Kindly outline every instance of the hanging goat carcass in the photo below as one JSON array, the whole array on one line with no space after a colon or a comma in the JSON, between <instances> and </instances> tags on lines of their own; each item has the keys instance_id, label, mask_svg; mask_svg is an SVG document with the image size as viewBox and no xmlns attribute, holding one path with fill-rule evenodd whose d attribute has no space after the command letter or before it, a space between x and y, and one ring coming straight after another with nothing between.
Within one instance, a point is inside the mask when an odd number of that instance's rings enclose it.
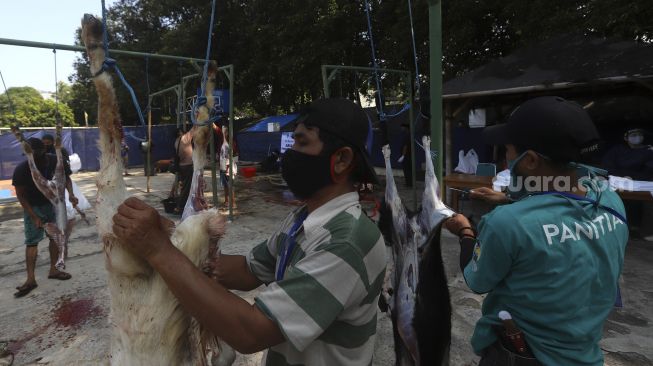
<instances>
[{"instance_id":1,"label":"hanging goat carcass","mask_svg":"<svg viewBox=\"0 0 653 366\"><path fill-rule=\"evenodd\" d=\"M55 209L56 223L46 223L44 228L50 239L54 241L58 249L58 255L55 267L59 270L65 269L65 258L67 257L68 243L68 239L75 221L73 217L70 221L67 216L66 203L66 188L68 179L65 172L65 166L62 153L62 126L60 120L56 127L55 151L56 157L56 163L52 180L46 179L37 168L32 149L17 126L12 126L12 131L20 143L27 158L31 176L38 190L48 199ZM84 213L75 206L82 218L85 219Z\"/></svg>"},{"instance_id":2,"label":"hanging goat carcass","mask_svg":"<svg viewBox=\"0 0 653 366\"><path fill-rule=\"evenodd\" d=\"M386 181L385 202L382 207L379 225L386 241L392 248L392 260L388 266L382 294L382 308L388 308L392 319L395 342L396 365L412 365L425 366L448 365L451 334L451 308L447 282L442 259L440 244L440 234L442 221L454 213L443 204L438 195L439 189L428 147L430 143L429 137L424 137L422 142L426 150L426 164L425 187L419 212L411 213L402 203L397 190L390 163L390 150L388 145L383 147L386 169Z\"/></svg>"},{"instance_id":3,"label":"hanging goat carcass","mask_svg":"<svg viewBox=\"0 0 653 366\"><path fill-rule=\"evenodd\" d=\"M233 360L233 351L223 346L221 351L214 337L202 331L195 321L182 308L161 277L145 262L125 249L112 232L112 219L118 207L127 197L120 155L120 148L123 132L111 77L103 67L106 57L102 41L103 30L101 21L88 13L82 20L82 37L90 63L90 68L98 96L98 126L100 131L99 148L101 153L100 168L97 179L97 224L99 235L103 243L108 274L108 284L111 300L110 309L111 341L110 362L114 365L203 365L210 364L229 365ZM201 203L203 180L201 175L193 178L198 187L193 198L198 205L176 229L171 221L164 223L170 230L172 243L198 267L214 262L218 252L218 241L224 233L224 218L215 210L203 210L206 206ZM209 127L194 128L197 155L194 152L194 164L203 164L206 160L198 155L206 150ZM207 105L200 109L199 118L207 117L212 102L210 96ZM213 84L206 88L207 96L212 95ZM211 69L209 79L215 78L215 68Z\"/></svg>"}]
</instances>

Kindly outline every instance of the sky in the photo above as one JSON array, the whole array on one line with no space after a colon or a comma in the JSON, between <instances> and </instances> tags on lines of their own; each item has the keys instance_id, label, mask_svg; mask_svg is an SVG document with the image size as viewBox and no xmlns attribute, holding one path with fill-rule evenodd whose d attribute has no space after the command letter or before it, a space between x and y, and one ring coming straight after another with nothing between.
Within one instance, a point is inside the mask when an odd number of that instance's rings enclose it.
<instances>
[{"instance_id":1,"label":"sky","mask_svg":"<svg viewBox=\"0 0 653 366\"><path fill-rule=\"evenodd\" d=\"M84 13L89 13L101 16L101 0L0 0L0 38L4 38L40 42L74 45L76 29L81 26L81 19ZM52 50L39 48L12 46L0 44L0 71L8 88L13 87L30 86L40 91L48 91L53 92L55 88L55 71L54 56ZM69 83L68 78L74 72L73 65L74 59L82 54L77 52L58 50L56 54L57 60L57 80ZM106 6L110 7L116 0L105 0ZM4 89L0 84L0 93L4 93Z\"/></svg>"}]
</instances>

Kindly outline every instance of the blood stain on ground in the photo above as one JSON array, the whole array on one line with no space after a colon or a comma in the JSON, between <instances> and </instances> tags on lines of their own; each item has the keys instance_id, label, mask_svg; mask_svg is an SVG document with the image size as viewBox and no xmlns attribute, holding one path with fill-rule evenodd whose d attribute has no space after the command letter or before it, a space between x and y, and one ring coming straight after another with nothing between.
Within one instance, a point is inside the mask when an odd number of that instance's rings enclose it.
<instances>
[{"instance_id":1,"label":"blood stain on ground","mask_svg":"<svg viewBox=\"0 0 653 366\"><path fill-rule=\"evenodd\" d=\"M79 299L77 300L63 299L54 313L54 322L57 326L68 327L77 327L84 323L87 319L99 316L102 312L101 308L95 305L93 299Z\"/></svg>"}]
</instances>

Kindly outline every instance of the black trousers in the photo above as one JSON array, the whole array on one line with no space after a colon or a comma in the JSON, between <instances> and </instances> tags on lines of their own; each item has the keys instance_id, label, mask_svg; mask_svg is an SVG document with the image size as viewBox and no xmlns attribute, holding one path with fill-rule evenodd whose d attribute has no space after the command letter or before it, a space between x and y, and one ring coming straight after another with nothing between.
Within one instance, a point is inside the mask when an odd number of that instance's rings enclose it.
<instances>
[{"instance_id":1,"label":"black trousers","mask_svg":"<svg viewBox=\"0 0 653 366\"><path fill-rule=\"evenodd\" d=\"M492 345L485 349L482 357L479 363L479 366L542 366L542 364L534 358L524 357L510 351L504 347L499 340Z\"/></svg>"}]
</instances>

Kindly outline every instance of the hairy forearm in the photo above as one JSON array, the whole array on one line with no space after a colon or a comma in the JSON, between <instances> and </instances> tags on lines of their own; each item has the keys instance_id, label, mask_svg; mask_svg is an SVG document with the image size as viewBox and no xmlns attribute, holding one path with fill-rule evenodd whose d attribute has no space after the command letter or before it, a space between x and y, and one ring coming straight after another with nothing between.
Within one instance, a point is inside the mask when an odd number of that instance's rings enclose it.
<instances>
[{"instance_id":1,"label":"hairy forearm","mask_svg":"<svg viewBox=\"0 0 653 366\"><path fill-rule=\"evenodd\" d=\"M260 286L262 283L258 278L251 273L247 265L246 257L239 255L226 255L220 254L219 265L218 281L227 288L242 291L250 291Z\"/></svg>"},{"instance_id":2,"label":"hairy forearm","mask_svg":"<svg viewBox=\"0 0 653 366\"><path fill-rule=\"evenodd\" d=\"M197 268L174 246L168 244L155 254L148 261L160 275L188 313L197 319L200 323L241 353L251 353L260 351L283 341L283 337L276 324L266 317L259 309L237 296L228 291L225 287L209 278Z\"/></svg>"}]
</instances>

